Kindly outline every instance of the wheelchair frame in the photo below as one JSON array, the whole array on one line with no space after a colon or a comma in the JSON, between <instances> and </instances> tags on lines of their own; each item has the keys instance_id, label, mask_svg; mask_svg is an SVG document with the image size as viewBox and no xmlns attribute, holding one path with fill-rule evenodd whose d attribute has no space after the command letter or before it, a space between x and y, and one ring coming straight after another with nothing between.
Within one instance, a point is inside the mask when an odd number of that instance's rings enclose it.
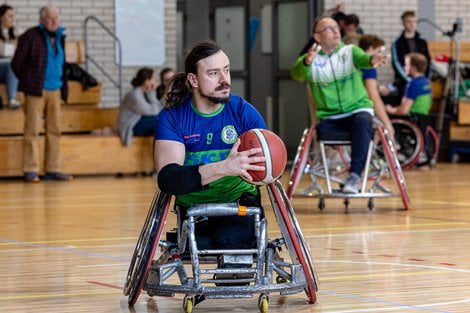
<instances>
[{"instance_id":1,"label":"wheelchair frame","mask_svg":"<svg viewBox=\"0 0 470 313\"><path fill-rule=\"evenodd\" d=\"M123 291L128 297L129 306L134 306L142 290L146 290L150 297L155 295L172 297L176 293L184 293L183 307L186 313L192 312L193 307L205 298L247 298L259 293L258 309L262 312L267 312L269 303L269 294L276 292L286 295L305 291L310 303L315 303L318 289L318 280L310 253L301 231L290 202L280 182L276 181L267 186L268 193L281 236L273 240L267 239L267 221L262 215L262 209L258 207L243 207L236 203L224 204L199 204L188 209L188 219L182 222L181 235L176 244L160 239L170 206L171 196L162 192L156 193L153 200L133 255ZM255 232L257 239L257 248L251 249L198 250L195 237L195 225L200 218L220 215L253 215L255 222ZM223 268L207 269L200 266L205 256L221 256L244 262L256 255L255 268ZM187 242L189 246L191 259L192 276L187 273L182 256ZM278 253L286 245L291 262L283 259ZM173 276L177 276L180 284L172 284L167 281ZM158 258L154 259L157 246L162 250ZM227 279L227 275L240 275L240 277ZM211 264L210 258L204 260L204 264ZM205 278L206 275L214 275L214 278ZM216 275L221 275L220 280Z\"/></svg>"},{"instance_id":2,"label":"wheelchair frame","mask_svg":"<svg viewBox=\"0 0 470 313\"><path fill-rule=\"evenodd\" d=\"M344 180L336 175L330 175L330 166L327 165L325 151L323 145L338 145L349 144L349 142L341 141L326 141L321 144L317 143L314 126L305 129L298 147L292 168L287 193L290 200L295 196L312 197L319 197L318 208L322 211L325 207L325 198L343 198L346 212L349 204L349 199L356 198L369 198L368 205L369 211L375 207L374 198L383 197L401 197L405 210L409 209L410 202L406 187L406 183L395 150L394 142L390 137L379 121L375 120L376 128L379 141L382 145L384 154L388 168L384 168L378 159L379 167L376 172L371 174L369 171L374 147L370 147L364 172L369 174L362 176L361 192L354 194L348 194L332 189L331 184L332 181L340 184L344 184ZM382 176L388 171L390 171L397 186L399 193L397 194L392 192L380 184ZM309 174L312 184L301 191L296 193L301 177L305 174ZM365 191L368 178L374 178L374 182L367 192ZM347 168L342 164L336 174L343 173ZM323 178L326 182L326 190L319 181L318 178ZM322 165L318 165L319 158L323 160ZM376 145L372 140L370 145ZM317 153L320 149L321 157ZM341 156L343 164L345 158ZM382 192L375 192L378 190Z\"/></svg>"}]
</instances>

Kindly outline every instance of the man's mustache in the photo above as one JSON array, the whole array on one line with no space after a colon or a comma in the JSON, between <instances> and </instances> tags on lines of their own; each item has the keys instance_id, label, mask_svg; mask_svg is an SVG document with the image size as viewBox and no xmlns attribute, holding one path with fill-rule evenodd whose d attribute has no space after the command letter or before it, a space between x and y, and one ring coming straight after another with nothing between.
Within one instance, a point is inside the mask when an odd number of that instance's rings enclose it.
<instances>
[{"instance_id":1,"label":"man's mustache","mask_svg":"<svg viewBox=\"0 0 470 313\"><path fill-rule=\"evenodd\" d=\"M223 83L214 90L217 91L218 91L226 89L231 87L230 84L226 83Z\"/></svg>"}]
</instances>

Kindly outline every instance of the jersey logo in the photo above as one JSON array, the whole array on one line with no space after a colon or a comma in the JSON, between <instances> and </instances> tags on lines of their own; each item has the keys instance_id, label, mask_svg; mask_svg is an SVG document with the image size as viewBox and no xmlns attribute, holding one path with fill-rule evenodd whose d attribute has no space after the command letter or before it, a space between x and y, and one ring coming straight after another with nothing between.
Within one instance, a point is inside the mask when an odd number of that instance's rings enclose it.
<instances>
[{"instance_id":1,"label":"jersey logo","mask_svg":"<svg viewBox=\"0 0 470 313\"><path fill-rule=\"evenodd\" d=\"M223 142L227 144L231 144L235 143L238 137L237 131L236 131L234 126L232 125L228 125L224 127L221 132L221 138Z\"/></svg>"}]
</instances>

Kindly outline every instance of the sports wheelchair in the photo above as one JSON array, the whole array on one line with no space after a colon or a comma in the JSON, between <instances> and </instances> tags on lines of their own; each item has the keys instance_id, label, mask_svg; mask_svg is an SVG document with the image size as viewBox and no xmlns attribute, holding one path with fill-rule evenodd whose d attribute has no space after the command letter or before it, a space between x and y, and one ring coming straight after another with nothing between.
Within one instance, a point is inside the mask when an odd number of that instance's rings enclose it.
<instances>
[{"instance_id":1,"label":"sports wheelchair","mask_svg":"<svg viewBox=\"0 0 470 313\"><path fill-rule=\"evenodd\" d=\"M267 238L267 222L261 207L246 207L233 203L215 203L194 205L187 210L187 216L178 215L177 243L160 239L169 209L172 196L159 191L155 195L139 238L131 262L123 291L128 297L128 302L131 307L135 304L142 290L146 291L149 296L161 296L172 297L177 293L184 293L183 308L186 313L192 312L194 306L205 299L251 298L255 294L259 294L258 307L260 312L268 312L269 293L279 293L283 295L305 292L310 303L315 303L318 289L318 281L310 253L301 231L290 202L280 182L277 181L266 186L280 232L280 238L272 239ZM199 249L196 241L195 224L206 217L227 215L254 216L256 247L251 249L223 249L219 250ZM284 246L287 250L289 261L281 252ZM233 265L220 267L220 263ZM160 250L157 256L157 246Z\"/></svg>"},{"instance_id":2,"label":"sports wheelchair","mask_svg":"<svg viewBox=\"0 0 470 313\"><path fill-rule=\"evenodd\" d=\"M372 211L375 207L374 198L401 197L405 210L409 209L410 203L405 180L395 149L394 143L380 121L374 118L375 139L370 141L364 173L361 178L360 191L356 194L344 193L340 190L344 186L349 167L349 160L350 137L349 133L330 134L328 138L316 138L314 126L305 129L298 147L290 175L289 185L287 191L287 195L290 200L295 196L310 197L319 197L318 208L322 211L325 207L325 198L343 198L346 212L352 198L369 198L367 207ZM398 191L394 192L382 184L382 178L391 172ZM308 187L298 192L297 188L303 174L309 174L312 184ZM334 189L336 185L340 188Z\"/></svg>"},{"instance_id":3,"label":"sports wheelchair","mask_svg":"<svg viewBox=\"0 0 470 313\"><path fill-rule=\"evenodd\" d=\"M391 118L391 122L395 131L395 140L397 147L397 156L400 163L404 170L411 168L416 165L427 165L434 166L437 161L439 149L439 141L438 136L433 127L429 126L429 117L422 115L410 115L412 116L398 117Z\"/></svg>"}]
</instances>

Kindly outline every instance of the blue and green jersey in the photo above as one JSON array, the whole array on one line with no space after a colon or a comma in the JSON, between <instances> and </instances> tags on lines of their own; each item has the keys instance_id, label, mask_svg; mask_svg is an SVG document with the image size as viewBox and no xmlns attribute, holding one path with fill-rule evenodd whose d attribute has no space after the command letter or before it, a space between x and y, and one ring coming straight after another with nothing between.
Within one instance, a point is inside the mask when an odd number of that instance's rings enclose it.
<instances>
[{"instance_id":1,"label":"blue and green jersey","mask_svg":"<svg viewBox=\"0 0 470 313\"><path fill-rule=\"evenodd\" d=\"M162 110L158 116L155 136L155 140L169 140L184 143L186 153L185 158L185 165L203 165L223 160L227 158L233 145L241 134L253 128L267 128L264 120L255 108L241 97L231 94L228 102L222 105L216 112L209 114L204 114L198 111L189 97L180 105L174 108ZM247 192L256 195L257 191L256 187L237 176L225 176L211 183L202 191L177 196L176 200L179 205L188 207L196 203L221 203L237 201L243 193Z\"/></svg>"}]
</instances>

